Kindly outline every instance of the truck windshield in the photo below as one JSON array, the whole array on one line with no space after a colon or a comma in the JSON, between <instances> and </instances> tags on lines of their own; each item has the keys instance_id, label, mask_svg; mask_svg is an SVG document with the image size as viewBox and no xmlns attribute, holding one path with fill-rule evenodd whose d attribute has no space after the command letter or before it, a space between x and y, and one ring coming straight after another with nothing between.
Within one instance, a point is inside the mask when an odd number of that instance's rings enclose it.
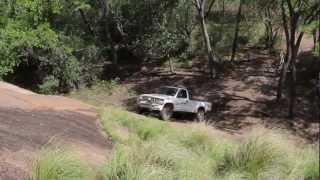
<instances>
[{"instance_id":1,"label":"truck windshield","mask_svg":"<svg viewBox=\"0 0 320 180\"><path fill-rule=\"evenodd\" d=\"M159 94L161 94L171 96L175 96L177 92L178 89L177 88L165 87L161 87L159 90Z\"/></svg>"}]
</instances>

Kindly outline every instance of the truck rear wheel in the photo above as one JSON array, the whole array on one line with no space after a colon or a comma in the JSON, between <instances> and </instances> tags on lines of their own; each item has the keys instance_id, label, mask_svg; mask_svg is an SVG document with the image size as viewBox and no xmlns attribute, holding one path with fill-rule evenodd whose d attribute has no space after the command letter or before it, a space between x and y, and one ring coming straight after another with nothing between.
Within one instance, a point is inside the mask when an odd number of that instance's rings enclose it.
<instances>
[{"instance_id":1,"label":"truck rear wheel","mask_svg":"<svg viewBox=\"0 0 320 180\"><path fill-rule=\"evenodd\" d=\"M198 122L202 122L205 121L205 110L203 108L199 108L197 113L196 115L196 119Z\"/></svg>"},{"instance_id":2,"label":"truck rear wheel","mask_svg":"<svg viewBox=\"0 0 320 180\"><path fill-rule=\"evenodd\" d=\"M169 104L165 105L160 113L161 119L164 120L169 120L171 117L173 113L173 106Z\"/></svg>"}]
</instances>

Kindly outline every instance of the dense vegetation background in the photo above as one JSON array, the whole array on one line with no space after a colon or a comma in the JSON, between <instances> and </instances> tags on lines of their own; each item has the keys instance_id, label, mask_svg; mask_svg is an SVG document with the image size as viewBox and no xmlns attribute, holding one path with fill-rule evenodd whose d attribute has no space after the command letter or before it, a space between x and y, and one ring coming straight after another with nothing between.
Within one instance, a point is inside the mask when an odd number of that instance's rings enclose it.
<instances>
[{"instance_id":1,"label":"dense vegetation background","mask_svg":"<svg viewBox=\"0 0 320 180\"><path fill-rule=\"evenodd\" d=\"M32 164L30 178L36 180L71 179L122 179L295 179L319 179L319 134L320 100L320 0L315 0L0 0L0 79L43 94L66 94L97 106L102 106L100 113L102 128L114 144L114 151L110 158L100 169L89 167L62 147L45 147ZM117 108L103 106L117 105L130 109L135 102L137 94L168 82L175 84L178 75L183 78L188 74L188 85L194 87L213 104L213 111L208 114L211 119L204 123L193 124L161 121L139 115ZM288 130L290 134L271 130L267 133L259 129L247 138L244 132L255 125L262 125L269 129L278 128ZM302 52L301 44L304 38L311 40L306 43L311 46L310 52ZM162 67L157 75L158 80L144 73ZM125 80L133 76L134 86L130 87ZM227 132L219 136L211 126ZM301 143L294 137L304 137L308 143ZM25 113L39 118L36 113L29 111ZM9 132L24 140L18 132ZM14 116L4 116L9 123ZM296 119L286 121L287 117L294 117L295 110ZM39 128L39 123L34 123L35 127ZM150 77L152 82L145 82ZM8 113L6 108L2 114ZM46 111L45 116L51 117ZM284 112L283 107L289 110Z\"/></svg>"},{"instance_id":2,"label":"dense vegetation background","mask_svg":"<svg viewBox=\"0 0 320 180\"><path fill-rule=\"evenodd\" d=\"M317 52L316 44L319 39L319 2L315 0L173 0L77 0L70 1L63 0L2 0L0 4L0 78L42 93L61 93L68 92L73 89L91 85L98 80L126 76L130 76L131 71L137 71L146 63L152 63L158 66L169 64L170 70L174 72L174 66L191 68L193 62L197 61L203 72L208 74L212 77L217 77L234 62L237 50L243 45L262 46L278 56L281 49L285 55L285 61L279 82L278 98L281 98L282 89L288 73L293 80L291 84L291 98L293 103L295 98L295 70L296 58L303 35L313 35L315 50Z\"/></svg>"}]
</instances>

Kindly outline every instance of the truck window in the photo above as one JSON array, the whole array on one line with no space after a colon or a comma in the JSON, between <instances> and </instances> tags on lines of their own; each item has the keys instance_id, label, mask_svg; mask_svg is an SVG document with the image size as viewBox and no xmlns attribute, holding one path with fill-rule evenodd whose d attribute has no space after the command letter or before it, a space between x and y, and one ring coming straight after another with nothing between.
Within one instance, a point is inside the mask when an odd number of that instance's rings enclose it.
<instances>
[{"instance_id":1,"label":"truck window","mask_svg":"<svg viewBox=\"0 0 320 180\"><path fill-rule=\"evenodd\" d=\"M178 90L177 88L165 87L161 87L158 92L160 94L171 96L175 96Z\"/></svg>"},{"instance_id":2,"label":"truck window","mask_svg":"<svg viewBox=\"0 0 320 180\"><path fill-rule=\"evenodd\" d=\"M180 90L177 96L177 98L187 98L187 91L185 90Z\"/></svg>"}]
</instances>

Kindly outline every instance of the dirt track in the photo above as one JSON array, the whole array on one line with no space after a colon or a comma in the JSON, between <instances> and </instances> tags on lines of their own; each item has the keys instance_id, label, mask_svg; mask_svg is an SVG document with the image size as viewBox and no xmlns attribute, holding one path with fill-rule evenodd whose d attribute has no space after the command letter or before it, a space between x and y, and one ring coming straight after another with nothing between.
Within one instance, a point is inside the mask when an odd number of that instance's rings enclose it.
<instances>
[{"instance_id":1,"label":"dirt track","mask_svg":"<svg viewBox=\"0 0 320 180\"><path fill-rule=\"evenodd\" d=\"M111 148L111 143L107 141L100 130L99 123L95 109L93 107L80 102L63 97L55 96L49 96L39 95L34 93L0 81L0 180L21 180L23 175L25 178L30 170L32 160L36 154L44 145L57 143L65 145L79 154L79 156L94 166L101 164L107 157L108 152Z\"/></svg>"}]
</instances>

